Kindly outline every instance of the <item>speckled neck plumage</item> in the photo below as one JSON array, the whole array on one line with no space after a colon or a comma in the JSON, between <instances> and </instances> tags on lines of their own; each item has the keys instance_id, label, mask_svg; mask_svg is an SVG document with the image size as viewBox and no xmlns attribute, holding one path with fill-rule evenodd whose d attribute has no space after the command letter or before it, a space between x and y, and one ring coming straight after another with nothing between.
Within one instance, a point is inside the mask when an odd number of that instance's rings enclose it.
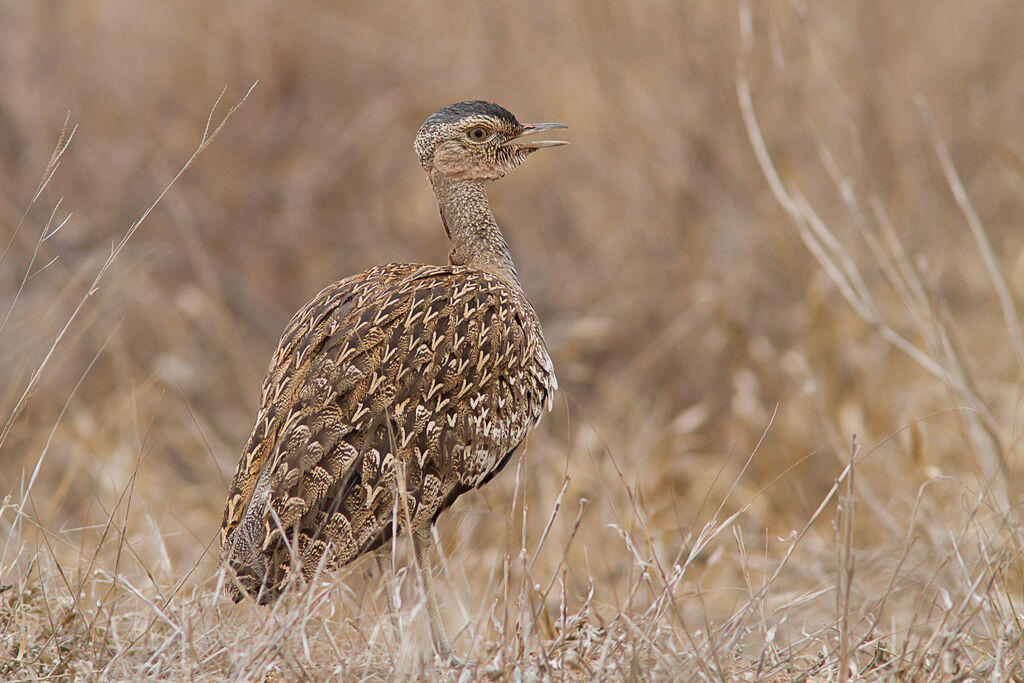
<instances>
[{"instance_id":1,"label":"speckled neck plumage","mask_svg":"<svg viewBox=\"0 0 1024 683\"><path fill-rule=\"evenodd\" d=\"M492 274L521 291L517 272L504 238L492 212L481 180L453 178L433 168L429 173L429 178L439 205L441 216L452 245L449 257L449 264L471 266Z\"/></svg>"}]
</instances>

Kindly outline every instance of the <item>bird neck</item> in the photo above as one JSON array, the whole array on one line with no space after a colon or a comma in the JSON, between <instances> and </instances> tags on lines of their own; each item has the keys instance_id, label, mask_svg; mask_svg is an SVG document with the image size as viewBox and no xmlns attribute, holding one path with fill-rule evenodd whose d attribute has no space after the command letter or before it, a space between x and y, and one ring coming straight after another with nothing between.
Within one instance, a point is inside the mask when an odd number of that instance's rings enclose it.
<instances>
[{"instance_id":1,"label":"bird neck","mask_svg":"<svg viewBox=\"0 0 1024 683\"><path fill-rule=\"evenodd\" d=\"M452 245L449 257L449 264L471 266L493 274L508 283L520 288L518 276L507 245L492 212L481 180L452 178L436 170L430 170L429 177L438 202L443 223Z\"/></svg>"}]
</instances>

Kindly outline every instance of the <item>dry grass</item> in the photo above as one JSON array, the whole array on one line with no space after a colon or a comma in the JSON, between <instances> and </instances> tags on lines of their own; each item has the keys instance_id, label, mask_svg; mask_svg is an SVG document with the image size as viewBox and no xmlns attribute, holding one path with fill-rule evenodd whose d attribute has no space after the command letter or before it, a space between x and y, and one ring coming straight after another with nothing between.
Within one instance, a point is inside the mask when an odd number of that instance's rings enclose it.
<instances>
[{"instance_id":1,"label":"dry grass","mask_svg":"<svg viewBox=\"0 0 1024 683\"><path fill-rule=\"evenodd\" d=\"M213 558L227 480L253 419L263 369L287 317L328 281L389 260L441 261L447 251L433 199L411 152L413 130L437 106L468 97L495 99L522 116L571 123L572 147L538 155L490 194L544 325L562 385L558 405L508 471L441 518L440 590L455 650L479 664L466 679L1024 680L1024 525L1021 514L1024 351L1017 308L1024 293L1024 40L1024 5L924 0L856 3L574 2L508 6L452 2L442 11L398 3L79 2L0 4L0 668L0 679L327 679L438 678L406 540L399 544L404 639L393 641L373 561L362 561L267 610L225 599ZM210 145L210 132L259 80ZM192 166L161 194L198 147Z\"/></svg>"}]
</instances>

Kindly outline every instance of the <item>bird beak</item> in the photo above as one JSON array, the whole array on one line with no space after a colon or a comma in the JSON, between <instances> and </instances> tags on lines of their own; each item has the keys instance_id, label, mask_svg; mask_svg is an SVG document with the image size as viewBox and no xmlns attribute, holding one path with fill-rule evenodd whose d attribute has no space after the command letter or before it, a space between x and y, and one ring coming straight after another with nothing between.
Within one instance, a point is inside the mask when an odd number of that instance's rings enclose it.
<instances>
[{"instance_id":1,"label":"bird beak","mask_svg":"<svg viewBox=\"0 0 1024 683\"><path fill-rule=\"evenodd\" d=\"M566 145L569 141L557 140L522 140L523 137L554 129L561 129L568 128L567 125L559 123L529 123L523 125L522 133L501 144L502 147L513 147L521 149L536 149Z\"/></svg>"}]
</instances>

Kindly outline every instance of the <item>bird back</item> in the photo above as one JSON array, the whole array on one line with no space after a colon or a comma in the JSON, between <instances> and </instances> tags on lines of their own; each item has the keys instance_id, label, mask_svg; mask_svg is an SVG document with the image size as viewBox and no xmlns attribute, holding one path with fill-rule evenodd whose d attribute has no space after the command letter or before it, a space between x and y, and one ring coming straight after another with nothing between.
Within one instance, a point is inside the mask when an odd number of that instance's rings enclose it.
<instances>
[{"instance_id":1,"label":"bird back","mask_svg":"<svg viewBox=\"0 0 1024 683\"><path fill-rule=\"evenodd\" d=\"M291 320L267 370L257 422L234 475L222 523L222 557L233 567L246 591L271 600L298 569L309 580L316 572L348 563L398 533L428 524L460 494L492 478L549 407L557 383L536 316L519 287L472 267L393 264L374 268L325 288Z\"/></svg>"}]
</instances>

